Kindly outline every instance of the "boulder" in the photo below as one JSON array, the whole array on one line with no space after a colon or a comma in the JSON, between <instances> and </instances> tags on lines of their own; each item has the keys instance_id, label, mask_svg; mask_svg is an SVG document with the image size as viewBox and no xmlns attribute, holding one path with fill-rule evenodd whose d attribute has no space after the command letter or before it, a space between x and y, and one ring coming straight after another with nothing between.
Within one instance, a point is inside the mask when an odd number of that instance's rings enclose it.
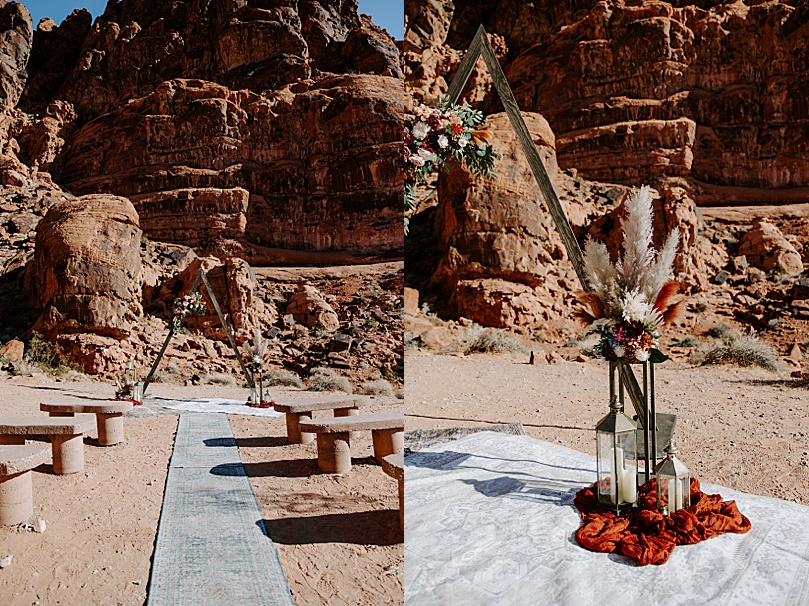
<instances>
[{"instance_id":1,"label":"boulder","mask_svg":"<svg viewBox=\"0 0 809 606\"><path fill-rule=\"evenodd\" d=\"M15 361L23 361L25 346L22 341L16 339L12 339L0 347L0 359Z\"/></svg>"},{"instance_id":2,"label":"boulder","mask_svg":"<svg viewBox=\"0 0 809 606\"><path fill-rule=\"evenodd\" d=\"M200 269L204 271L222 312L231 325L235 340L240 343L252 338L255 328L265 332L277 320L278 314L274 307L266 304L260 297L255 296L256 279L253 270L246 261L236 258L194 257L178 275L165 283L159 290L159 299L169 312L174 300L188 294L197 279ZM201 281L197 291L201 293L207 309L202 317L189 317L184 321L185 325L202 331L205 336L223 341L227 338L207 289Z\"/></svg>"},{"instance_id":3,"label":"boulder","mask_svg":"<svg viewBox=\"0 0 809 606\"><path fill-rule=\"evenodd\" d=\"M419 309L419 291L415 289L407 287L404 287L404 311L410 313L418 313Z\"/></svg>"},{"instance_id":4,"label":"boulder","mask_svg":"<svg viewBox=\"0 0 809 606\"><path fill-rule=\"evenodd\" d=\"M765 219L758 219L754 223L752 228L744 234L740 242L738 254L745 256L750 264L765 271L778 270L790 275L797 275L803 272L804 268L800 253L794 247L784 236L775 224Z\"/></svg>"},{"instance_id":5,"label":"boulder","mask_svg":"<svg viewBox=\"0 0 809 606\"><path fill-rule=\"evenodd\" d=\"M337 331L341 323L335 311L318 290L310 284L300 283L296 291L290 298L288 302L286 312L294 317L295 321L309 327L319 325L329 332Z\"/></svg>"},{"instance_id":6,"label":"boulder","mask_svg":"<svg viewBox=\"0 0 809 606\"><path fill-rule=\"evenodd\" d=\"M138 225L138 217L132 204L124 198L97 193L60 202L52 206L38 226L34 257L26 272L26 289L39 315L33 329L47 334L88 333L123 339L130 333L133 323L142 315L140 238L142 233Z\"/></svg>"}]
</instances>

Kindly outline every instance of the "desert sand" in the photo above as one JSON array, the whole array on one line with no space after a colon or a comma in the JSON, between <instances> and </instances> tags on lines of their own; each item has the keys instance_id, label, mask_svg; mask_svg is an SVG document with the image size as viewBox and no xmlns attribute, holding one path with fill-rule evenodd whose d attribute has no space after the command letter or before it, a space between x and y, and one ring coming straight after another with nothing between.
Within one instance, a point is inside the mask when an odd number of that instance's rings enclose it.
<instances>
[{"instance_id":1,"label":"desert sand","mask_svg":"<svg viewBox=\"0 0 809 606\"><path fill-rule=\"evenodd\" d=\"M694 367L683 361L671 360L661 365L656 372L657 412L675 413L678 417L675 435L681 457L696 478L742 491L807 504L809 498L809 389L787 374L774 374L761 369L726 366ZM527 355L438 355L418 350L406 354L407 379L405 404L406 430L464 426L485 428L489 423L522 423L527 435L566 446L595 456L595 425L608 411L608 365L603 362L566 362L530 367Z\"/></svg>"},{"instance_id":2,"label":"desert sand","mask_svg":"<svg viewBox=\"0 0 809 606\"><path fill-rule=\"evenodd\" d=\"M178 417L165 410L150 410L148 404L125 418L126 443L109 447L98 447L94 430L85 440L85 471L76 475L54 476L49 465L38 466L33 473L34 516L47 522L44 533L36 533L27 524L0 528L0 559L12 554L12 563L0 571L0 603L7 605L139 605L145 602L166 474ZM318 473L315 446L286 445L283 417L270 419L232 414L231 425L270 534L275 543L296 604L402 604L402 534L399 528L397 486L372 459L370 435L354 444L355 468L341 477ZM94 397L110 397L114 388L108 384L86 381L65 383L41 376L5 378L0 386L0 415L45 415L39 411L39 402ZM171 398L246 398L247 390L230 387L152 384L147 395ZM397 400L376 399L371 410L397 405ZM297 390L286 388L283 395L293 397Z\"/></svg>"}]
</instances>

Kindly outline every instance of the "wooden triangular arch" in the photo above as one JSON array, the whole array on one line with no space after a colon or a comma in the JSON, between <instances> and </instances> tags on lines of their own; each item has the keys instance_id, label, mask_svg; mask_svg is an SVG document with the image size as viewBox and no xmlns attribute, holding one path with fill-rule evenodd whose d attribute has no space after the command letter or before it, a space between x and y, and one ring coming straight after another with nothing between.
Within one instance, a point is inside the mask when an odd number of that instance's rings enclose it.
<instances>
[{"instance_id":1,"label":"wooden triangular arch","mask_svg":"<svg viewBox=\"0 0 809 606\"><path fill-rule=\"evenodd\" d=\"M457 104L479 57L482 55L491 76L495 88L530 166L554 223L576 272L583 290L590 291L591 287L584 270L583 253L577 241L525 122L509 84L482 25L478 29L448 88L447 97L450 104ZM629 364L620 361L616 365L634 408L643 427L647 426L647 412L644 392L641 388Z\"/></svg>"},{"instance_id":2,"label":"wooden triangular arch","mask_svg":"<svg viewBox=\"0 0 809 606\"><path fill-rule=\"evenodd\" d=\"M224 329L230 345L249 385L252 389L255 385L252 375L246 367L239 352L228 323L226 321L204 270L200 268L199 272L188 294L194 294L198 289L201 281L204 284L219 319ZM169 328L169 333L143 384L142 392L145 393L162 358L175 332Z\"/></svg>"}]
</instances>

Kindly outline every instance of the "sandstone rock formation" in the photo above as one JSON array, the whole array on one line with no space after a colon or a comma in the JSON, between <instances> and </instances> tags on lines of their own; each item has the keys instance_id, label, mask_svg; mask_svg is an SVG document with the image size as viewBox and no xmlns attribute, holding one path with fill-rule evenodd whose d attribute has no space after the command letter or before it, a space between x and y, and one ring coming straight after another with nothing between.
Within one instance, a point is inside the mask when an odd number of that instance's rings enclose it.
<instances>
[{"instance_id":1,"label":"sandstone rock formation","mask_svg":"<svg viewBox=\"0 0 809 606\"><path fill-rule=\"evenodd\" d=\"M231 258L223 260L212 257L193 258L175 278L167 280L152 303L163 302L167 308L165 313L168 318L173 300L189 293L201 269L205 272L221 310L232 327L234 338L240 343L252 337L253 330L258 329L264 331L278 319L277 311L255 294L256 278L252 269L243 259ZM222 340L226 340L226 334L217 316L213 302L206 287L200 281L198 288L206 305L206 313L201 317L190 317L184 321L189 326L200 328L205 336Z\"/></svg>"},{"instance_id":2,"label":"sandstone rock formation","mask_svg":"<svg viewBox=\"0 0 809 606\"><path fill-rule=\"evenodd\" d=\"M620 246L621 199L627 188L650 183L655 189L655 242L658 246L675 225L681 230L681 247L676 263L677 277L692 292L703 290L737 251L738 241L725 227L705 224L702 210L720 205L785 204L809 200L809 155L803 134L807 108L799 84L809 72L809 62L803 48L809 26L809 10L799 2L690 2L601 0L550 2L435 0L406 3L406 30L402 50L407 91L416 101L437 99L445 92L478 26L483 23L532 133L537 135L532 119L546 120L548 136L541 147L550 174L579 242L590 236L606 242L614 255ZM429 223L442 244L430 287L451 303L449 312L495 326L531 326L564 313L558 293L543 290L557 278L567 282L569 264L544 209L522 154L498 123L502 109L486 69L479 60L463 97L490 115L498 147L504 152L495 181L475 180L459 169L439 179L436 193L424 200L437 206Z\"/></svg>"},{"instance_id":3,"label":"sandstone rock formation","mask_svg":"<svg viewBox=\"0 0 809 606\"><path fill-rule=\"evenodd\" d=\"M0 110L14 108L23 91L26 78L26 66L31 48L32 40L32 25L30 15L24 5L18 2L7 2L3 0L0 6Z\"/></svg>"},{"instance_id":4,"label":"sandstone rock formation","mask_svg":"<svg viewBox=\"0 0 809 606\"><path fill-rule=\"evenodd\" d=\"M295 293L290 297L286 310L296 321L308 327L321 326L324 330L332 332L338 329L340 325L340 321L333 307L326 301L321 293L314 286L304 283L300 283Z\"/></svg>"},{"instance_id":5,"label":"sandstone rock formation","mask_svg":"<svg viewBox=\"0 0 809 606\"><path fill-rule=\"evenodd\" d=\"M285 1L266 3L140 0L111 3L93 25L86 11L76 10L59 26L44 20L34 34L29 83L19 105L23 110L41 112L57 101L74 109L76 121L37 127L65 140L64 154L28 152L29 159L50 169L57 181L75 194L108 192L132 198L147 236L202 247L220 238L238 240L268 248L326 251L360 250L369 256L401 251L399 149L404 101L398 50L389 35L358 14L356 2Z\"/></svg>"},{"instance_id":6,"label":"sandstone rock formation","mask_svg":"<svg viewBox=\"0 0 809 606\"><path fill-rule=\"evenodd\" d=\"M141 306L141 268L140 245L141 231L138 226L138 217L132 204L124 198L106 195L89 195L55 204L47 213L39 226L34 260L26 274L27 289L40 315L33 329L51 335L83 332L120 339L126 338L143 310Z\"/></svg>"},{"instance_id":7,"label":"sandstone rock formation","mask_svg":"<svg viewBox=\"0 0 809 606\"><path fill-rule=\"evenodd\" d=\"M739 254L744 255L750 264L766 271L773 270L780 271L790 275L797 275L803 272L804 266L800 255L795 248L784 236L775 224L764 219L759 219L753 224L753 228L744 235L739 246Z\"/></svg>"}]
</instances>

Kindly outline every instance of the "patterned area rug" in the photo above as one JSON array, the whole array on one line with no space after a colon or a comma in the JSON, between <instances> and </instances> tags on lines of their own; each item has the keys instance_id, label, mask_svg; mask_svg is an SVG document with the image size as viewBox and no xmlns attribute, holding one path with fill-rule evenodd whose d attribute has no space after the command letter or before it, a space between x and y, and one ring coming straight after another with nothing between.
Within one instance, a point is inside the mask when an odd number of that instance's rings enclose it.
<instances>
[{"instance_id":1,"label":"patterned area rug","mask_svg":"<svg viewBox=\"0 0 809 606\"><path fill-rule=\"evenodd\" d=\"M526 435L523 427L519 422L510 424L504 424L490 425L472 428L468 427L459 427L440 429L415 430L404 434L406 451L419 451L432 446L453 441L483 431L489 431L517 435Z\"/></svg>"},{"instance_id":2,"label":"patterned area rug","mask_svg":"<svg viewBox=\"0 0 809 606\"><path fill-rule=\"evenodd\" d=\"M697 603L715 606L760 605L809 606L809 508L795 503L743 493L719 486L702 484L703 492L721 494L725 500L735 500L741 512L753 522L750 533L721 535L698 544L677 547L665 565L640 567L622 555L589 552L578 545L573 536L581 521L572 501L577 491L595 480L595 458L564 447L528 437L481 431L449 443L436 445L412 454L405 459L405 603L409 606L448 604L455 606L552 604L583 606L625 605L690 606Z\"/></svg>"},{"instance_id":3,"label":"patterned area rug","mask_svg":"<svg viewBox=\"0 0 809 606\"><path fill-rule=\"evenodd\" d=\"M147 606L256 605L293 606L291 595L272 540L267 536L263 520L249 480L246 475L227 416L219 414L181 414L166 484L153 561Z\"/></svg>"}]
</instances>

